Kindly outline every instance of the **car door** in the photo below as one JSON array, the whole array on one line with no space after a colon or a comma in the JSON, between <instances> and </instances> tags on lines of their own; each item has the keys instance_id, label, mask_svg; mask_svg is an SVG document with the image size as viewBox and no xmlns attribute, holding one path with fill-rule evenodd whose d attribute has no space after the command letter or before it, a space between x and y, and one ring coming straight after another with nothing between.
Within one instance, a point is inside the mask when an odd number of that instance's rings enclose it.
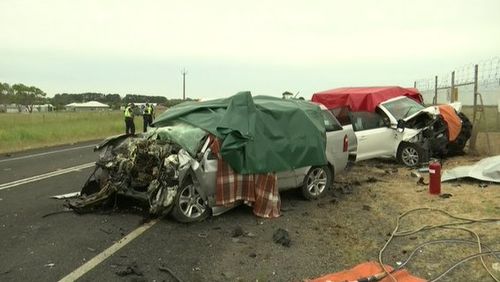
<instances>
[{"instance_id":1,"label":"car door","mask_svg":"<svg viewBox=\"0 0 500 282\"><path fill-rule=\"evenodd\" d=\"M383 121L381 116L376 113L366 112L353 113L353 125L358 142L357 147L357 152L356 161L364 160L379 157L392 156L394 151L396 141L396 131L386 125Z\"/></svg>"}]
</instances>

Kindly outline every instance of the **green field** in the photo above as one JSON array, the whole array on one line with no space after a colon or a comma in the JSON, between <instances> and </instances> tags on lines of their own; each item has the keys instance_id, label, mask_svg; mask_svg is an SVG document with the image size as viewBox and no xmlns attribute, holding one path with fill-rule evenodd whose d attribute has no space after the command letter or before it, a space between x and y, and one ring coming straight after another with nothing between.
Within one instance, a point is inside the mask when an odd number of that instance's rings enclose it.
<instances>
[{"instance_id":1,"label":"green field","mask_svg":"<svg viewBox=\"0 0 500 282\"><path fill-rule=\"evenodd\" d=\"M12 152L54 145L65 144L89 140L102 139L106 137L124 132L124 124L122 111L107 111L105 112L70 112L26 113L18 113L0 114L0 153ZM136 132L142 131L142 117L135 117Z\"/></svg>"}]
</instances>

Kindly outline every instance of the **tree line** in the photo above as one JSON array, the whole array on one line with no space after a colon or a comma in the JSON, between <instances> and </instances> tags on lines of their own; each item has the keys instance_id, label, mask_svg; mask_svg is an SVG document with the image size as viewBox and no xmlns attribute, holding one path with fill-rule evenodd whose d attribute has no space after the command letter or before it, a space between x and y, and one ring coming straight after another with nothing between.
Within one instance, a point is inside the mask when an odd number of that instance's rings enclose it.
<instances>
[{"instance_id":1,"label":"tree line","mask_svg":"<svg viewBox=\"0 0 500 282\"><path fill-rule=\"evenodd\" d=\"M168 107L181 103L183 99L168 99L162 96L151 96L132 94L126 94L123 98L118 94L108 94L91 92L79 93L65 93L55 94L54 97L47 97L46 93L37 87L33 86L28 86L20 83L11 85L0 82L0 105L4 105L13 104L24 107L31 113L33 110L34 105L51 104L55 110L60 110L64 109L65 105L72 103L81 103L91 101L97 101L108 105L113 109L120 109L121 106L128 103L154 103Z\"/></svg>"}]
</instances>

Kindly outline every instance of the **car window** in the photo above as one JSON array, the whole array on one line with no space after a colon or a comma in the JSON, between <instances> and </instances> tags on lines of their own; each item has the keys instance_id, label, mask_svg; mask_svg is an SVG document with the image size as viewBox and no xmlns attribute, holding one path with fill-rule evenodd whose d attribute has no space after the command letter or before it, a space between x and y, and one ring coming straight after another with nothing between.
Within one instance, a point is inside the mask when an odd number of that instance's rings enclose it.
<instances>
[{"instance_id":1,"label":"car window","mask_svg":"<svg viewBox=\"0 0 500 282\"><path fill-rule=\"evenodd\" d=\"M351 121L349 115L350 110L346 107L338 107L340 108L330 109L330 111L336 118L342 126L351 124Z\"/></svg>"},{"instance_id":2,"label":"car window","mask_svg":"<svg viewBox=\"0 0 500 282\"><path fill-rule=\"evenodd\" d=\"M370 112L353 112L351 113L352 117L353 123L352 123L354 131L360 131L378 128L385 127L386 127L386 125L383 120L382 116L376 113Z\"/></svg>"},{"instance_id":3,"label":"car window","mask_svg":"<svg viewBox=\"0 0 500 282\"><path fill-rule=\"evenodd\" d=\"M327 132L332 131L342 130L342 127L333 114L327 110L321 110L325 126L325 128Z\"/></svg>"}]
</instances>

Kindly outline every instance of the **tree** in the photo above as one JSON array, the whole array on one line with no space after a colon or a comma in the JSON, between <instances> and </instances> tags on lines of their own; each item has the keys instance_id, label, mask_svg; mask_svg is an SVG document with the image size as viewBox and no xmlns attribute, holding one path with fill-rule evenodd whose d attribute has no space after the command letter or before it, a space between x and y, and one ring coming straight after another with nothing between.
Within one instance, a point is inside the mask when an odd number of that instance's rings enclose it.
<instances>
[{"instance_id":1,"label":"tree","mask_svg":"<svg viewBox=\"0 0 500 282\"><path fill-rule=\"evenodd\" d=\"M23 84L13 84L12 87L14 94L16 104L21 105L27 108L29 113L32 113L34 104L41 103L45 102L44 98L47 94L37 87L31 86L27 86Z\"/></svg>"}]
</instances>

